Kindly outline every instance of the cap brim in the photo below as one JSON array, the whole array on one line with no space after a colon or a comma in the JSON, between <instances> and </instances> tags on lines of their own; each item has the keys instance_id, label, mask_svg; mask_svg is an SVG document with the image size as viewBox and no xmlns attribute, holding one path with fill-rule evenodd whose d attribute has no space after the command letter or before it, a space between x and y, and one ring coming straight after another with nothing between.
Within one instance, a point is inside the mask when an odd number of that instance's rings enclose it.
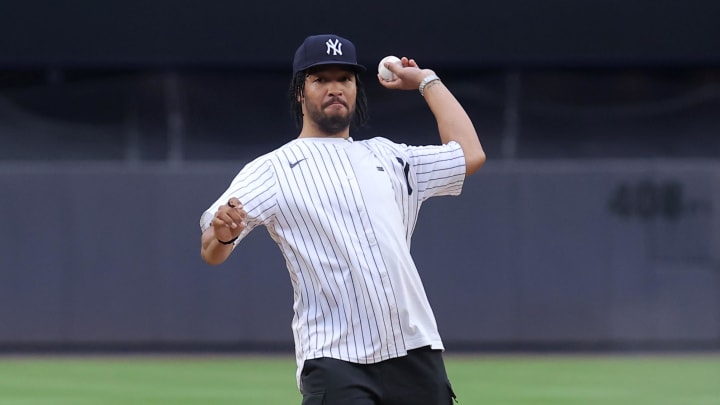
<instances>
[{"instance_id":1,"label":"cap brim","mask_svg":"<svg viewBox=\"0 0 720 405\"><path fill-rule=\"evenodd\" d=\"M339 66L348 67L352 70L358 73L362 73L367 70L365 66L358 64L349 63L340 61L324 61L309 65L298 70L299 71L304 71L310 69L314 67L323 66L334 65Z\"/></svg>"}]
</instances>

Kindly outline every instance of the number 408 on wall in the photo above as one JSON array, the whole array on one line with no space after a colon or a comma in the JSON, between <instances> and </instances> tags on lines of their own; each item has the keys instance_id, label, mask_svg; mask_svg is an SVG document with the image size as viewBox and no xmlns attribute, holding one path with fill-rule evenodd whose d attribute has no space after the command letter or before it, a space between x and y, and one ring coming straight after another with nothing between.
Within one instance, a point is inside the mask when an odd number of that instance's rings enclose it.
<instances>
[{"instance_id":1,"label":"number 408 on wall","mask_svg":"<svg viewBox=\"0 0 720 405\"><path fill-rule=\"evenodd\" d=\"M693 201L687 201L684 192L683 184L679 181L671 180L659 182L652 180L641 180L634 182L622 182L616 185L612 190L608 200L608 209L613 214L625 218L637 218L647 221L659 218L670 220L675 220L684 215L697 213L709 207L709 202Z\"/></svg>"}]
</instances>

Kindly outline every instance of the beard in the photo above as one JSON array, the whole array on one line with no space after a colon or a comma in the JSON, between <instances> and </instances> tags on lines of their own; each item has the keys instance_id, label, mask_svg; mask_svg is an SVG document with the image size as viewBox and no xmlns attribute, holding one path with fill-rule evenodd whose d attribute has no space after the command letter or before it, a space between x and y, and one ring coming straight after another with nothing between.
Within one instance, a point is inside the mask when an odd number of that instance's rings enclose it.
<instances>
[{"instance_id":1,"label":"beard","mask_svg":"<svg viewBox=\"0 0 720 405\"><path fill-rule=\"evenodd\" d=\"M348 114L326 114L323 109L332 104L336 99L321 106L321 109L317 109L306 104L307 111L310 119L317 124L318 128L324 133L331 135L335 135L347 129L350 125L354 116L355 110L349 108L346 103L342 102L348 110Z\"/></svg>"}]
</instances>

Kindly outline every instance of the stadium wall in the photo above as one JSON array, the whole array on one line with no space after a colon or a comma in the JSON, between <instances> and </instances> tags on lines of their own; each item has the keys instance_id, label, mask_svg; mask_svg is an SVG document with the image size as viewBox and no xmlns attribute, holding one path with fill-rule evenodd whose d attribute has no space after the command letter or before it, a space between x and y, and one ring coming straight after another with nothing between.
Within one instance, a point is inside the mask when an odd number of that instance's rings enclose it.
<instances>
[{"instance_id":1,"label":"stadium wall","mask_svg":"<svg viewBox=\"0 0 720 405\"><path fill-rule=\"evenodd\" d=\"M657 347L718 348L720 340L720 164L707 160L651 160L513 161L490 162L478 174L467 179L462 196L430 199L422 209L412 248L448 348L650 348ZM124 166L123 164L83 163L4 163L0 165L0 349L9 350L81 348L213 348L254 349L291 348L292 290L281 255L263 228L254 231L225 264L211 268L199 256L199 215L228 184L241 163Z\"/></svg>"}]
</instances>

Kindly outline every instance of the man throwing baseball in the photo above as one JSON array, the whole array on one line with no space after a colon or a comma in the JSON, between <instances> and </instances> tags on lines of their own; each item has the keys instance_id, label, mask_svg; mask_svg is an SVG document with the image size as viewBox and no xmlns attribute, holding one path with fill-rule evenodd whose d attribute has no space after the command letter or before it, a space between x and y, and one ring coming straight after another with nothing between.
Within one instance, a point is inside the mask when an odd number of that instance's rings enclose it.
<instances>
[{"instance_id":1,"label":"man throwing baseball","mask_svg":"<svg viewBox=\"0 0 720 405\"><path fill-rule=\"evenodd\" d=\"M413 59L402 57L399 62L384 64L394 75L392 82L377 78L386 89L419 91L437 120L440 144L410 147L381 137L355 141L350 136L351 124L362 126L367 118L367 102L360 74L367 69L358 63L354 43L335 34L307 36L295 53L289 98L300 131L299 136L279 148L255 159L242 168L225 192L201 215L202 256L208 264L222 264L241 240L257 226L264 225L284 255L294 291L294 317L292 322L297 360L297 382L305 405L442 405L451 404L455 397L446 373L442 355L444 349L432 311L409 249L421 203L433 196L460 194L465 177L475 172L485 163L485 155L472 123L461 105L431 69L421 69Z\"/></svg>"}]
</instances>

